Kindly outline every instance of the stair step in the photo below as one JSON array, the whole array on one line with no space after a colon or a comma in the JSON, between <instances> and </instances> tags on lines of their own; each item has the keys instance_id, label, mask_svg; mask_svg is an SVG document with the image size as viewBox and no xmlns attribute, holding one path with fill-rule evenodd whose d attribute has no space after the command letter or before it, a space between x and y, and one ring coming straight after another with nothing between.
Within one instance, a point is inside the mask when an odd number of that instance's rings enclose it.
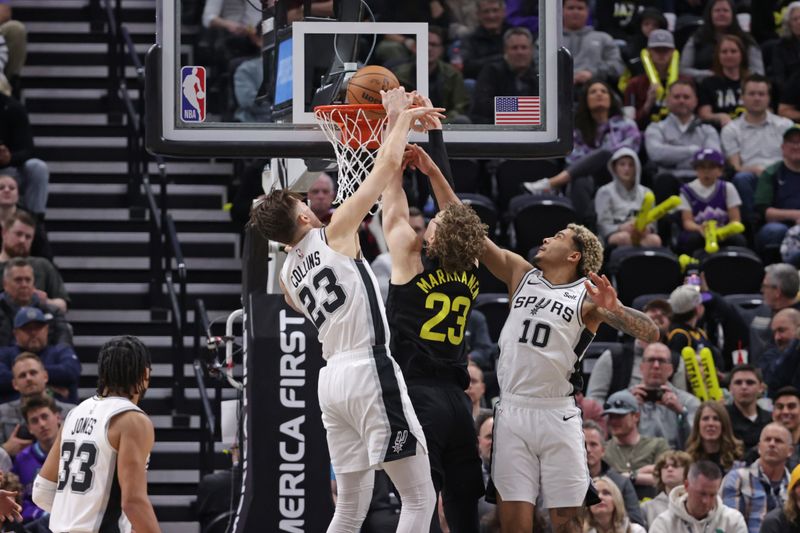
<instances>
[{"instance_id":1,"label":"stair step","mask_svg":"<svg viewBox=\"0 0 800 533\"><path fill-rule=\"evenodd\" d=\"M95 208L90 209L70 208L47 208L47 221L95 221L99 222L114 221L131 221L131 216L129 210L125 209ZM196 221L209 222L219 222L230 223L230 216L228 212L221 209L174 209L169 211L176 223L185 221L192 222Z\"/></svg>"}]
</instances>

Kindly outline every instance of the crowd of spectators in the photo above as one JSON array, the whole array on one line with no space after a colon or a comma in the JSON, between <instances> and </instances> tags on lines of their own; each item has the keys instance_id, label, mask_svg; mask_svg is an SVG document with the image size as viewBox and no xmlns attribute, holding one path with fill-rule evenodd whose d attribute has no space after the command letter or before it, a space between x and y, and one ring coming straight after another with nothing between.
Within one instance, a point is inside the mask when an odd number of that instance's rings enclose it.
<instances>
[{"instance_id":1,"label":"crowd of spectators","mask_svg":"<svg viewBox=\"0 0 800 533\"><path fill-rule=\"evenodd\" d=\"M73 347L72 328L67 319L70 298L53 258L45 224L47 209L49 171L47 163L37 156L32 127L24 102L24 79L21 72L26 60L27 36L25 24L14 19L11 0L0 0L0 269L2 273L2 290L0 294L0 488L17 491L23 508L24 528L20 524L14 531L47 531L48 516L31 501L32 483L56 438L63 417L79 400L78 390L81 365Z\"/></svg>"}]
</instances>

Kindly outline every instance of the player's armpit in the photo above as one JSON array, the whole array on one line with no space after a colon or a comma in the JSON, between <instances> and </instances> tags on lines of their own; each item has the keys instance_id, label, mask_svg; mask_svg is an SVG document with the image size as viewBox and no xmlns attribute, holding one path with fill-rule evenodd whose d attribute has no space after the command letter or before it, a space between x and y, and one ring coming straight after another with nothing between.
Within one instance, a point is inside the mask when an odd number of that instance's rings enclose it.
<instances>
[{"instance_id":1,"label":"player's armpit","mask_svg":"<svg viewBox=\"0 0 800 533\"><path fill-rule=\"evenodd\" d=\"M483 253L480 258L480 262L484 264L493 275L502 281L507 285L509 292L513 292L525 274L533 268L531 264L519 255L499 247L487 237L484 238L485 245Z\"/></svg>"}]
</instances>

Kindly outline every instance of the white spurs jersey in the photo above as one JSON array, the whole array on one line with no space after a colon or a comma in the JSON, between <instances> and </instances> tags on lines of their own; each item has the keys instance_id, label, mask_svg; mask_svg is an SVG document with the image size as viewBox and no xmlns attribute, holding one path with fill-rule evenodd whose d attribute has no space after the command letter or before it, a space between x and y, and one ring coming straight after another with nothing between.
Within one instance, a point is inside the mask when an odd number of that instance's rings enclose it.
<instances>
[{"instance_id":1,"label":"white spurs jersey","mask_svg":"<svg viewBox=\"0 0 800 533\"><path fill-rule=\"evenodd\" d=\"M500 354L497 371L501 394L506 393L535 398L567 397L573 393L572 375L580 370L578 366L584 353L594 336L584 325L581 315L581 309L586 295L585 278L563 285L552 285L543 276L541 271L534 268L523 277L510 302L510 312L499 339Z\"/></svg>"},{"instance_id":2,"label":"white spurs jersey","mask_svg":"<svg viewBox=\"0 0 800 533\"><path fill-rule=\"evenodd\" d=\"M61 429L60 459L56 493L51 513L49 527L52 532L111 532L126 533L131 531L130 523L122 512L120 488L117 477L117 452L108 441L108 427L113 417L127 411L144 412L127 398L95 396L84 401L67 414Z\"/></svg>"},{"instance_id":3,"label":"white spurs jersey","mask_svg":"<svg viewBox=\"0 0 800 533\"><path fill-rule=\"evenodd\" d=\"M333 354L367 349L376 345L389 345L389 330L383 303L374 274L366 260L351 258L328 247L324 228L311 230L290 251L280 274L283 283L291 300L316 327L324 359L329 359Z\"/></svg>"}]
</instances>

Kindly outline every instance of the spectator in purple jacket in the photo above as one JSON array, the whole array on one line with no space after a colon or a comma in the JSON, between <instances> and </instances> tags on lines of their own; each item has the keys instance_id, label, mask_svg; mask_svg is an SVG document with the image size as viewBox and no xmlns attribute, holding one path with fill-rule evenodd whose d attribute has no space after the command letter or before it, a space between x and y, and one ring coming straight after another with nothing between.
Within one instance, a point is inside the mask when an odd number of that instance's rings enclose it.
<instances>
[{"instance_id":1,"label":"spectator in purple jacket","mask_svg":"<svg viewBox=\"0 0 800 533\"><path fill-rule=\"evenodd\" d=\"M581 96L575 116L574 149L566 158L567 168L555 176L525 183L525 188L533 194L540 194L549 192L565 186L572 181L572 201L576 212L582 217L581 223L593 226L595 217L593 200L595 189L595 182L592 176L605 171L612 154L621 148L626 147L638 152L641 145L641 134L635 122L623 116L619 99L607 82L596 79L587 83Z\"/></svg>"},{"instance_id":2,"label":"spectator in purple jacket","mask_svg":"<svg viewBox=\"0 0 800 533\"><path fill-rule=\"evenodd\" d=\"M53 399L45 394L28 399L22 407L22 411L30 432L35 439L33 443L21 451L14 460L13 472L17 474L23 487L23 521L27 523L45 516L46 512L35 505L32 500L32 490L34 481L58 435L61 422L61 417Z\"/></svg>"},{"instance_id":3,"label":"spectator in purple jacket","mask_svg":"<svg viewBox=\"0 0 800 533\"><path fill-rule=\"evenodd\" d=\"M23 307L18 312L15 318L13 333L16 341L16 345L0 348L0 391L10 391L12 377L11 368L16 357L22 352L31 352L39 356L48 374L50 387L57 399L67 401L71 403L78 403L78 383L81 371L81 365L73 348L65 344L48 345L48 339L49 329L48 324L50 317L46 316L39 308L31 307Z\"/></svg>"}]
</instances>

